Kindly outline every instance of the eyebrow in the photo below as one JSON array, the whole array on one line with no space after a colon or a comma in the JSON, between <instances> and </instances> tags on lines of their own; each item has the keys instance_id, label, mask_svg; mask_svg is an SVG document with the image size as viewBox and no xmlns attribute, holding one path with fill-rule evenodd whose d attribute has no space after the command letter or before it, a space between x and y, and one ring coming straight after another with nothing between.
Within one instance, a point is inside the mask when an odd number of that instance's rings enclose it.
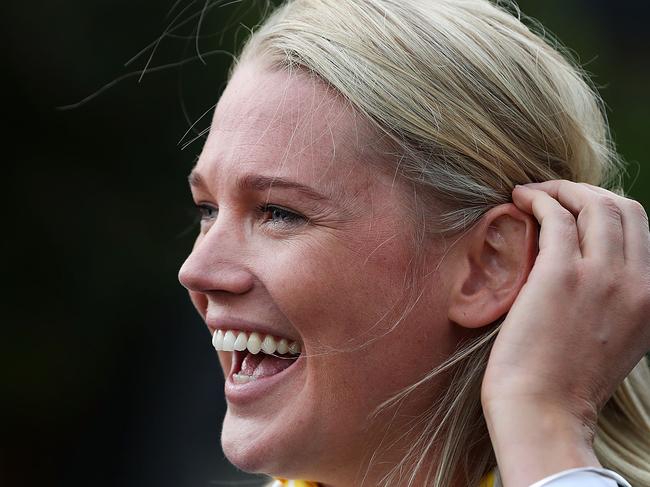
<instances>
[{"instance_id":1,"label":"eyebrow","mask_svg":"<svg viewBox=\"0 0 650 487\"><path fill-rule=\"evenodd\" d=\"M262 191L267 190L273 187L295 190L309 198L320 201L329 201L332 199L320 193L308 186L291 180L279 177L272 177L252 174L247 174L236 179L236 188L241 191L249 190L256 191ZM203 177L194 170L188 176L189 185L193 187L207 189L207 185Z\"/></svg>"}]
</instances>

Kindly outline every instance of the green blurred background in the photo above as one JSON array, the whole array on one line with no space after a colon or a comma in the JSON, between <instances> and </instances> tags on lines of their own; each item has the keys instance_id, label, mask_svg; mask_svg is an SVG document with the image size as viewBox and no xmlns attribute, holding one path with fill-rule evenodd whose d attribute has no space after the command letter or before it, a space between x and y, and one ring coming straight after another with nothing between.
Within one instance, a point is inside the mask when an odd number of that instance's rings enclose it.
<instances>
[{"instance_id":1,"label":"green blurred background","mask_svg":"<svg viewBox=\"0 0 650 487\"><path fill-rule=\"evenodd\" d=\"M128 67L123 64L161 34L169 22L196 17L160 44L150 66L187 60L196 55L195 28L204 2L184 0L172 7L172 2L109 0L28 3L9 0L3 18L6 50L4 103L8 233L3 242L6 259L2 353L2 382L5 392L0 469L1 485L184 487L224 485L241 477L224 460L219 445L220 423L224 410L221 375L208 333L177 281L177 270L190 249L196 228L186 178L201 147L203 138L182 149L179 141L190 125L215 103L223 87L230 56L218 53L171 68L146 74L139 84L137 76L128 77L75 110L60 111L55 108L79 101L105 84L145 65L148 53ZM629 163L628 192L650 209L650 183L648 129L650 72L646 1L615 2L603 0L521 0L522 11L536 18L574 50L602 90L618 147ZM203 54L219 48L232 53L246 32L240 24L254 26L262 2L243 1L206 11L198 45ZM196 125L199 131L209 126L210 113Z\"/></svg>"}]
</instances>

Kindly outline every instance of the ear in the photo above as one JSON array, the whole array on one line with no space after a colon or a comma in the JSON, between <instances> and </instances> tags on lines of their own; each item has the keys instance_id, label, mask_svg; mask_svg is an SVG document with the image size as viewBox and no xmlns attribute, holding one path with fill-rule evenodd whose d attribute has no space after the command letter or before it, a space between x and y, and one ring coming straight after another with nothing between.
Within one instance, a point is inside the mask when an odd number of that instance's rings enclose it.
<instances>
[{"instance_id":1,"label":"ear","mask_svg":"<svg viewBox=\"0 0 650 487\"><path fill-rule=\"evenodd\" d=\"M449 304L449 319L458 325L468 328L477 328L491 324L509 310L532 269L537 252L537 222L532 216L521 211L511 203L497 206L486 213L483 217L459 243L455 262L460 266L459 271L454 273Z\"/></svg>"}]
</instances>

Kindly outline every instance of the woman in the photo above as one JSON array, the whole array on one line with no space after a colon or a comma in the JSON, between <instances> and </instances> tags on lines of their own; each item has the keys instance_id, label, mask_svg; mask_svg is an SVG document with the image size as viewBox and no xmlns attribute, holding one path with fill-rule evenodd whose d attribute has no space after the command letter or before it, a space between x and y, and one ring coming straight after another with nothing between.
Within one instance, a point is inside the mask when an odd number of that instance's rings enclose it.
<instances>
[{"instance_id":1,"label":"woman","mask_svg":"<svg viewBox=\"0 0 650 487\"><path fill-rule=\"evenodd\" d=\"M576 68L508 12L484 0L294 0L281 5L248 40L216 109L210 134L189 182L202 218L199 237L179 276L212 334L226 378L227 411L221 441L228 459L241 469L284 479L302 479L328 486L494 486L497 475L505 486L629 485L608 466L636 486L650 486L650 373L643 355L649 348L650 240L645 212L639 204L601 188L615 179L618 162L597 97Z\"/></svg>"}]
</instances>

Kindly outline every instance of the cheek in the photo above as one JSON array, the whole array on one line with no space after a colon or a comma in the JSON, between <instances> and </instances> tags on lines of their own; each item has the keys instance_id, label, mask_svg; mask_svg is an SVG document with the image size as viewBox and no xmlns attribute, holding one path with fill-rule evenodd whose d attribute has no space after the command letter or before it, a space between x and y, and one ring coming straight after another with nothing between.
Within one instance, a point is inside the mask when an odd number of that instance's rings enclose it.
<instances>
[{"instance_id":1,"label":"cheek","mask_svg":"<svg viewBox=\"0 0 650 487\"><path fill-rule=\"evenodd\" d=\"M275 302L298 330L307 345L311 341L326 346L340 346L345 343L350 345L350 339L365 336L370 328L379 333L401 312L406 291L403 285L411 256L404 245L396 243L379 246L383 236L379 236L371 240L348 240L343 243L333 238L318 245L300 245L275 253L270 265L266 267L266 285Z\"/></svg>"}]
</instances>

